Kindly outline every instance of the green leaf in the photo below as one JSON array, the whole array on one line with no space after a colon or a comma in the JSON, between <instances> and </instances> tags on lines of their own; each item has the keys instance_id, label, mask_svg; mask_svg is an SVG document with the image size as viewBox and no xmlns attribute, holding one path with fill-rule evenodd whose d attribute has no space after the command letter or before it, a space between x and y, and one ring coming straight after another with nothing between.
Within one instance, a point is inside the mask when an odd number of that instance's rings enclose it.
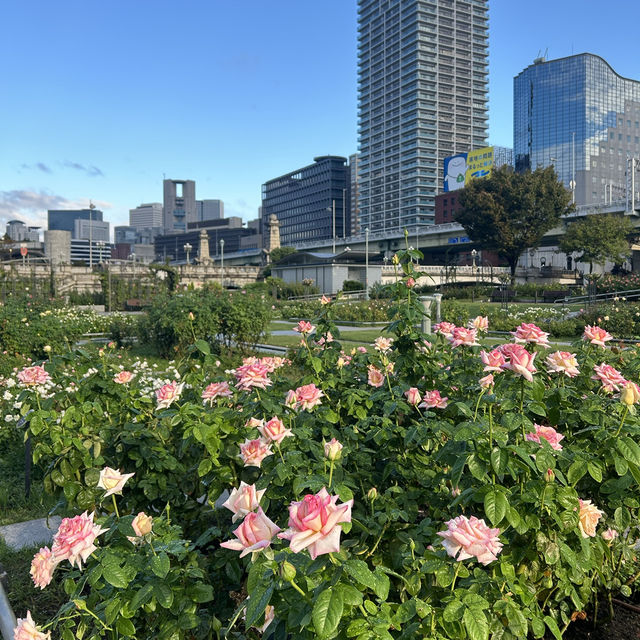
<instances>
[{"instance_id":1,"label":"green leaf","mask_svg":"<svg viewBox=\"0 0 640 640\"><path fill-rule=\"evenodd\" d=\"M488 640L489 634L489 627L484 613L482 610L475 608L468 608L464 610L463 618L463 622L467 632L469 640Z\"/></svg>"},{"instance_id":2,"label":"green leaf","mask_svg":"<svg viewBox=\"0 0 640 640\"><path fill-rule=\"evenodd\" d=\"M551 632L556 639L557 640L562 640L562 635L555 620L549 616L545 616L544 621Z\"/></svg>"},{"instance_id":3,"label":"green leaf","mask_svg":"<svg viewBox=\"0 0 640 640\"><path fill-rule=\"evenodd\" d=\"M103 565L103 576L108 583L117 588L125 588L129 585L130 579L124 569L117 564L113 563Z\"/></svg>"},{"instance_id":4,"label":"green leaf","mask_svg":"<svg viewBox=\"0 0 640 640\"><path fill-rule=\"evenodd\" d=\"M584 475L587 471L587 463L583 460L577 460L572 463L568 470L567 475L568 482L572 485L575 485Z\"/></svg>"},{"instance_id":5,"label":"green leaf","mask_svg":"<svg viewBox=\"0 0 640 640\"><path fill-rule=\"evenodd\" d=\"M211 470L212 466L212 462L210 458L205 458L199 463L198 468L198 476L201 477L207 474Z\"/></svg>"},{"instance_id":6,"label":"green leaf","mask_svg":"<svg viewBox=\"0 0 640 640\"><path fill-rule=\"evenodd\" d=\"M354 606L358 606L362 604L363 600L363 596L360 590L351 585L340 583L333 588L340 590L341 591L344 604Z\"/></svg>"},{"instance_id":7,"label":"green leaf","mask_svg":"<svg viewBox=\"0 0 640 640\"><path fill-rule=\"evenodd\" d=\"M376 577L365 562L359 559L351 558L344 566L347 573L358 582L374 591L376 590L377 584L377 579Z\"/></svg>"},{"instance_id":8,"label":"green leaf","mask_svg":"<svg viewBox=\"0 0 640 640\"><path fill-rule=\"evenodd\" d=\"M210 346L205 340L199 339L195 341L195 345L198 350L205 355L210 355L211 351Z\"/></svg>"},{"instance_id":9,"label":"green leaf","mask_svg":"<svg viewBox=\"0 0 640 640\"><path fill-rule=\"evenodd\" d=\"M623 437L616 440L616 446L619 451L627 461L636 465L636 466L640 466L640 448L630 437Z\"/></svg>"},{"instance_id":10,"label":"green leaf","mask_svg":"<svg viewBox=\"0 0 640 640\"><path fill-rule=\"evenodd\" d=\"M155 575L161 578L165 578L168 573L170 569L170 561L166 553L162 552L156 556L152 557L150 565L152 570Z\"/></svg>"},{"instance_id":11,"label":"green leaf","mask_svg":"<svg viewBox=\"0 0 640 640\"><path fill-rule=\"evenodd\" d=\"M485 495L484 504L485 513L494 526L503 520L509 508L509 504L503 493L495 489L492 489Z\"/></svg>"},{"instance_id":12,"label":"green leaf","mask_svg":"<svg viewBox=\"0 0 640 640\"><path fill-rule=\"evenodd\" d=\"M265 581L259 583L249 594L249 598L246 609L246 626L247 628L255 624L263 615L269 602L274 590L274 583L270 581Z\"/></svg>"},{"instance_id":13,"label":"green leaf","mask_svg":"<svg viewBox=\"0 0 640 640\"><path fill-rule=\"evenodd\" d=\"M341 590L329 587L322 592L315 601L312 613L312 619L317 634L319 638L329 638L337 628L343 613L344 604Z\"/></svg>"},{"instance_id":14,"label":"green leaf","mask_svg":"<svg viewBox=\"0 0 640 640\"><path fill-rule=\"evenodd\" d=\"M597 464L593 462L589 462L587 466L588 472L591 477L598 483L602 482L602 471L601 467Z\"/></svg>"},{"instance_id":15,"label":"green leaf","mask_svg":"<svg viewBox=\"0 0 640 640\"><path fill-rule=\"evenodd\" d=\"M453 600L447 604L443 612L443 619L447 622L454 622L459 620L462 615L463 608L465 610L465 605L459 600Z\"/></svg>"},{"instance_id":16,"label":"green leaf","mask_svg":"<svg viewBox=\"0 0 640 640\"><path fill-rule=\"evenodd\" d=\"M134 611L144 604L145 604L151 599L153 591L153 584L146 584L138 590L129 604L129 608Z\"/></svg>"},{"instance_id":17,"label":"green leaf","mask_svg":"<svg viewBox=\"0 0 640 640\"><path fill-rule=\"evenodd\" d=\"M189 598L195 602L202 603L209 602L214 599L213 589L211 585L207 585L202 583L198 583L187 589L187 594Z\"/></svg>"},{"instance_id":18,"label":"green leaf","mask_svg":"<svg viewBox=\"0 0 640 640\"><path fill-rule=\"evenodd\" d=\"M527 635L528 626L526 618L520 609L512 602L508 602L506 608L506 613L509 623L509 628L517 638L525 638Z\"/></svg>"},{"instance_id":19,"label":"green leaf","mask_svg":"<svg viewBox=\"0 0 640 640\"><path fill-rule=\"evenodd\" d=\"M168 585L164 583L156 582L154 585L154 595L159 604L164 608L168 608L172 605L174 597L173 591Z\"/></svg>"},{"instance_id":20,"label":"green leaf","mask_svg":"<svg viewBox=\"0 0 640 640\"><path fill-rule=\"evenodd\" d=\"M126 637L131 637L135 636L136 631L134 626L132 622L128 619L121 616L118 619L116 623L116 627L119 633Z\"/></svg>"}]
</instances>

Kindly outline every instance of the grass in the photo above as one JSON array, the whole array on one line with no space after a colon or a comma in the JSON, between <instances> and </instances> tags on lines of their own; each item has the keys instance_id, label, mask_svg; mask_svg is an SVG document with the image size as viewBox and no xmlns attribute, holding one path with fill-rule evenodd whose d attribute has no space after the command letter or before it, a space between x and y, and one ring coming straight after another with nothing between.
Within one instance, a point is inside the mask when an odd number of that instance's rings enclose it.
<instances>
[{"instance_id":1,"label":"grass","mask_svg":"<svg viewBox=\"0 0 640 640\"><path fill-rule=\"evenodd\" d=\"M29 572L32 559L39 549L35 547L26 548L15 552L0 540L0 562L8 576L8 584L7 597L17 617L24 617L27 611L31 611L36 621L42 621L53 618L62 604L66 602L68 599L62 587L63 572L62 567L57 570L51 583L43 590L34 586Z\"/></svg>"},{"instance_id":2,"label":"grass","mask_svg":"<svg viewBox=\"0 0 640 640\"><path fill-rule=\"evenodd\" d=\"M43 487L43 470L37 465L32 465L31 480L31 490L29 498L25 494L25 448L19 433L15 433L11 438L7 433L0 444L0 525L5 525L46 516L55 503L54 499L45 493ZM15 427L4 427L8 430Z\"/></svg>"}]
</instances>

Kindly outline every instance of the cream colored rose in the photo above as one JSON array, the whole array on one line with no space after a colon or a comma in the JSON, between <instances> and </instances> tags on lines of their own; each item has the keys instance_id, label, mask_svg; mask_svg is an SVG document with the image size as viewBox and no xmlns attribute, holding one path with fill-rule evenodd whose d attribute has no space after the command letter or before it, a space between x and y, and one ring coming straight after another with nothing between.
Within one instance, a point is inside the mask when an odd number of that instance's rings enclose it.
<instances>
[{"instance_id":1,"label":"cream colored rose","mask_svg":"<svg viewBox=\"0 0 640 640\"><path fill-rule=\"evenodd\" d=\"M592 537L596 536L596 528L599 520L603 514L595 505L592 505L590 500L579 500L580 507L579 520L579 527L583 538Z\"/></svg>"}]
</instances>

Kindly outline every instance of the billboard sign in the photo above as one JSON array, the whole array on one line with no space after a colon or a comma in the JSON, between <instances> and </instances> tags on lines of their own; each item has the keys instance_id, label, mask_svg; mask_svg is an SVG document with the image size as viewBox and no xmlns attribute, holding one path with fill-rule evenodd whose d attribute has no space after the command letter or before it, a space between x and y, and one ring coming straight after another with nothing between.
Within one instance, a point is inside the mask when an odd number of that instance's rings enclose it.
<instances>
[{"instance_id":1,"label":"billboard sign","mask_svg":"<svg viewBox=\"0 0 640 640\"><path fill-rule=\"evenodd\" d=\"M463 188L471 179L486 177L490 175L494 159L493 147L485 147L483 148L457 154L444 159L444 167L443 186L445 192L454 191Z\"/></svg>"}]
</instances>

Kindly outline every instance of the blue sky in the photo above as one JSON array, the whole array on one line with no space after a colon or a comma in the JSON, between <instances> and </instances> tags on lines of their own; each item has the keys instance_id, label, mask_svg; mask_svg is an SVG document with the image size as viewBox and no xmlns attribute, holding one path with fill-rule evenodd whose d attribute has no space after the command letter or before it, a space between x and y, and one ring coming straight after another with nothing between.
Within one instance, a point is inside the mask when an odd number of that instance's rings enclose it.
<instances>
[{"instance_id":1,"label":"blue sky","mask_svg":"<svg viewBox=\"0 0 640 640\"><path fill-rule=\"evenodd\" d=\"M128 210L142 202L162 201L162 177L196 180L196 197L224 199L226 215L240 215L246 220L256 217L262 182L310 163L317 154L349 155L357 149L356 0L111 0L107 2L23 0L3 5L0 58L0 219L21 218L31 223L43 223L47 208L86 206L91 197L113 224L128 224ZM512 147L512 81L540 52L554 58L587 51L603 56L619 74L640 80L640 59L636 48L640 3L626 0L612 11L596 0L539 0L535 4L518 0L490 0L490 142Z\"/></svg>"}]
</instances>

